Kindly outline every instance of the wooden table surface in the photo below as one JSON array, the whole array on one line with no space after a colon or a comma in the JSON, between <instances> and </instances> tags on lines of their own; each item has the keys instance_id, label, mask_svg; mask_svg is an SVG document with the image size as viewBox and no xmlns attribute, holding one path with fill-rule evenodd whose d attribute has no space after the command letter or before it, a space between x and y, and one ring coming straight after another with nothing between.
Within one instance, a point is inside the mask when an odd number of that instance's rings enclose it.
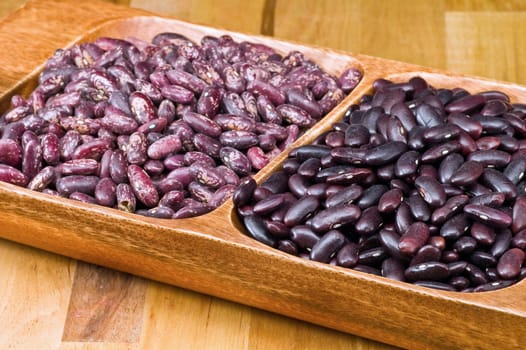
<instances>
[{"instance_id":1,"label":"wooden table surface","mask_svg":"<svg viewBox=\"0 0 526 350\"><path fill-rule=\"evenodd\" d=\"M0 349L319 349L392 349L392 346L327 329L267 312L78 261L0 239ZM144 9L180 19L232 30L270 35L299 42L388 58L526 85L526 1L432 0L413 1L409 0L222 0L117 0L108 2ZM0 20L24 4L24 0L0 0Z\"/></svg>"}]
</instances>

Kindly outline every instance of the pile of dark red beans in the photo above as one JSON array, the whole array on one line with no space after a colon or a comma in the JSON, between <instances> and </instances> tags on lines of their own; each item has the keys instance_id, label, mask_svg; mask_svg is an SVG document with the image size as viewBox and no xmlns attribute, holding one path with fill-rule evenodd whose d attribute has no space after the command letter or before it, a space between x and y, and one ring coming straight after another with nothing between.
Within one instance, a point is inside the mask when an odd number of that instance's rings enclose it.
<instances>
[{"instance_id":1,"label":"pile of dark red beans","mask_svg":"<svg viewBox=\"0 0 526 350\"><path fill-rule=\"evenodd\" d=\"M422 77L414 77L408 81L397 83L381 79L375 81L372 93L362 97L359 103L350 107L343 119L309 145L305 145L292 150L280 169L258 186L252 178L243 179L232 199L248 233L257 240L281 250L301 257L441 290L469 292L489 291L510 286L526 276L525 258L526 236L526 104L511 103L507 95L496 90L472 94L461 88L445 89L431 87Z\"/></svg>"},{"instance_id":2,"label":"pile of dark red beans","mask_svg":"<svg viewBox=\"0 0 526 350\"><path fill-rule=\"evenodd\" d=\"M35 89L27 99L17 95L12 98L12 108L0 117L0 180L46 193L160 218L184 218L204 214L214 209L231 196L242 177L255 173L294 141L303 132L337 105L361 80L361 72L351 67L336 78L296 51L282 55L266 45L249 42L237 42L227 35L218 37L204 36L199 44L177 33L160 33L150 43L135 39L100 38L93 42L76 45L69 49L57 51L47 62Z\"/></svg>"}]
</instances>

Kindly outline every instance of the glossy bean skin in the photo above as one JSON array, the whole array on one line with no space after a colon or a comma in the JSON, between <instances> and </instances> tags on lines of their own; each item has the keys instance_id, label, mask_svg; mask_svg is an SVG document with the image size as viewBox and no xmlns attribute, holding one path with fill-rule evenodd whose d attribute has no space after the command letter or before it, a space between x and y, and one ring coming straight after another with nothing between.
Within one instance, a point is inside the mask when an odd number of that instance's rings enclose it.
<instances>
[{"instance_id":1,"label":"glossy bean skin","mask_svg":"<svg viewBox=\"0 0 526 350\"><path fill-rule=\"evenodd\" d=\"M399 246L401 253L405 254L412 255L416 253L418 249L422 247L429 237L429 227L425 224L421 222L415 222L408 228L407 232L402 235L400 239Z\"/></svg>"},{"instance_id":2,"label":"glossy bean skin","mask_svg":"<svg viewBox=\"0 0 526 350\"><path fill-rule=\"evenodd\" d=\"M331 208L320 211L316 215L312 217L311 225L312 229L316 232L320 232L327 231L331 229L335 229L345 224L351 223L356 221L360 217L361 213L360 208L352 204L348 204L339 207Z\"/></svg>"},{"instance_id":3,"label":"glossy bean skin","mask_svg":"<svg viewBox=\"0 0 526 350\"><path fill-rule=\"evenodd\" d=\"M330 230L321 237L312 248L310 255L310 259L315 261L324 262L329 262L332 256L344 245L346 240L344 236L337 230Z\"/></svg>"},{"instance_id":4,"label":"glossy bean skin","mask_svg":"<svg viewBox=\"0 0 526 350\"><path fill-rule=\"evenodd\" d=\"M159 195L151 179L145 171L140 167L136 165L132 164L128 166L127 174L130 184L133 190L136 197L140 201L146 206L151 208L156 206L159 200Z\"/></svg>"}]
</instances>

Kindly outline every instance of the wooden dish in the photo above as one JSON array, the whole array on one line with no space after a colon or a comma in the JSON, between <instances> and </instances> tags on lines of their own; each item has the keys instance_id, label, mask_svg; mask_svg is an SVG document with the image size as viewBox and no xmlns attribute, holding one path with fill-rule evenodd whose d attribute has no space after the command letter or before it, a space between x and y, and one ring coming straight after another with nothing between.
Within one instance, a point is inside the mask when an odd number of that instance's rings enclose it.
<instances>
[{"instance_id":1,"label":"wooden dish","mask_svg":"<svg viewBox=\"0 0 526 350\"><path fill-rule=\"evenodd\" d=\"M52 197L1 182L0 187L0 237L71 257L219 297L387 343L408 348L520 348L526 339L526 287L523 282L501 290L483 293L463 294L429 289L351 270L297 258L266 246L246 236L237 218L231 200L210 213L196 218L177 220L165 220L142 217L103 207ZM224 31L149 15L130 9L119 9L119 14L104 17L84 28L77 28L77 36L63 44L91 40L100 36L124 37L133 36L148 40L161 31L175 31L197 40L204 35L230 34L234 39L263 42L281 51L300 50L332 73L338 73L349 66L359 67L364 73L363 81L347 98L319 123L298 140L295 145L309 143L341 118L347 107L371 90L372 81L381 77L400 82L418 74L435 87L462 87L472 92L497 89L509 94L513 101L526 101L526 87L471 77L456 75L428 68L361 55L354 55L262 37ZM30 57L26 67L36 67L21 73L18 81L0 95L0 106L5 109L12 94L31 91L44 60ZM259 182L278 168L285 157L285 152L255 176ZM0 57L0 64L7 70L14 61ZM60 15L72 2L56 4ZM43 10L35 1L31 8ZM92 15L78 11L85 19ZM100 4L102 13L107 6Z\"/></svg>"}]
</instances>

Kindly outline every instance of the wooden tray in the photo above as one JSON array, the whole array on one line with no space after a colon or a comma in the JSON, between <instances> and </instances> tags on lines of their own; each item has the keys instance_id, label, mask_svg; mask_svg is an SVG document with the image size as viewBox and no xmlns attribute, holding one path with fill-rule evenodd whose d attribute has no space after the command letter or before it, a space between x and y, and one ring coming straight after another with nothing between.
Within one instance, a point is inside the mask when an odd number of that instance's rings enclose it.
<instances>
[{"instance_id":1,"label":"wooden tray","mask_svg":"<svg viewBox=\"0 0 526 350\"><path fill-rule=\"evenodd\" d=\"M236 217L231 200L207 215L191 219L165 220L146 218L106 208L48 196L0 182L0 237L64 255L241 303L406 348L519 348L526 340L526 288L523 282L501 290L483 293L465 294L433 290L351 270L297 258L266 246L246 236ZM160 31L175 31L197 40L204 35L230 34L234 39L263 42L283 52L295 49L302 51L332 73L338 73L350 65L363 69L364 78L358 87L324 119L297 141L295 145L309 143L341 118L347 107L369 91L374 80L381 77L402 81L419 74L435 87L463 87L472 92L495 89L508 93L513 101L526 101L526 87L472 77L461 76L422 67L361 55L354 55L272 39L219 30L155 16L136 10L115 7L115 12L108 12L112 7L105 5L99 14L82 12L73 1L53 3L63 13L74 12L81 24L73 24L67 34L59 34L60 40L53 39L43 25L37 28L48 41L29 36L13 45L25 50L22 46L34 42L35 55L28 55L23 63L8 55L0 56L1 71L15 71L0 83L4 91L0 96L0 106L5 109L12 94L30 91L35 84L39 70L54 48L102 36L123 37L132 36L147 40ZM261 181L278 168L286 155L282 154L258 174L256 180ZM11 16L1 26L8 29L24 24L23 17ZM33 11L43 10L42 2L34 2L29 5Z\"/></svg>"}]
</instances>

